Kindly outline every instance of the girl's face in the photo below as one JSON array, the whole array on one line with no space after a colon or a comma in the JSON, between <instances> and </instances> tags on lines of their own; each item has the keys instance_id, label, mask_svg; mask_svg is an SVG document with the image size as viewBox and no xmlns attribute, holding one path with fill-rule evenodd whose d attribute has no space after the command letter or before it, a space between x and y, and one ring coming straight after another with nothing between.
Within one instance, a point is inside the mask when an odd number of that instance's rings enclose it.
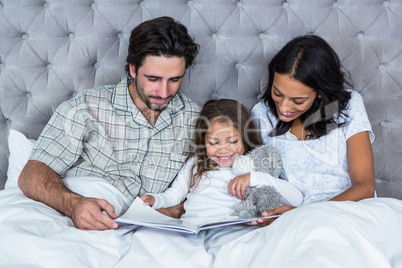
<instances>
[{"instance_id":1,"label":"girl's face","mask_svg":"<svg viewBox=\"0 0 402 268\"><path fill-rule=\"evenodd\" d=\"M303 114L310 109L314 102L317 97L321 99L321 95L316 93L313 89L303 84L297 80L291 77L287 74L283 74L275 73L272 87L271 91L271 95L276 105L277 112L281 121L286 122L290 122L298 118Z\"/></svg>"},{"instance_id":2,"label":"girl's face","mask_svg":"<svg viewBox=\"0 0 402 268\"><path fill-rule=\"evenodd\" d=\"M231 167L236 156L245 154L245 150L243 142L239 134L237 129L227 122L212 121L211 126L208 130L205 136L206 146L206 153L208 157L222 167Z\"/></svg>"}]
</instances>

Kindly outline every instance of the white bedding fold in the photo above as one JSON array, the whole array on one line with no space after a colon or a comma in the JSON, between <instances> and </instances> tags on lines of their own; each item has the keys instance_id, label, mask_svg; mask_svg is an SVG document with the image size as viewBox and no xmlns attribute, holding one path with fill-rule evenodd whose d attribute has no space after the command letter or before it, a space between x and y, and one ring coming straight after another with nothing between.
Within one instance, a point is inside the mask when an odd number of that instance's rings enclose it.
<instances>
[{"instance_id":1,"label":"white bedding fold","mask_svg":"<svg viewBox=\"0 0 402 268\"><path fill-rule=\"evenodd\" d=\"M269 226L262 228L242 226L206 231L197 236L144 228L134 230L127 228L109 231L82 231L75 228L71 220L43 204L25 197L18 187L0 191L0 267L130 267L134 264L149 267L290 267L345 267L345 263L349 267L402 267L402 201L389 198L368 199L358 202L325 202L307 205L286 213ZM106 199L116 207L116 213L121 214L131 202L112 186L95 178L67 179L66 184L75 191L86 196Z\"/></svg>"},{"instance_id":2,"label":"white bedding fold","mask_svg":"<svg viewBox=\"0 0 402 268\"><path fill-rule=\"evenodd\" d=\"M25 196L17 186L0 192L0 267L112 267L126 252L131 241L130 236L126 234L127 230L107 231L102 232L92 231L83 231L75 228L70 218L64 216L55 210L39 202L33 201ZM119 210L124 209L124 197L113 191L113 188L101 184L97 186L93 185L94 180L79 179L71 183L72 189L80 190L96 197L105 198ZM94 187L86 187L90 185Z\"/></svg>"},{"instance_id":3,"label":"white bedding fold","mask_svg":"<svg viewBox=\"0 0 402 268\"><path fill-rule=\"evenodd\" d=\"M259 229L223 246L220 250L214 267L247 267L260 265L266 267L396 267L402 267L402 201L389 198L375 198L356 202L325 202L307 205L291 211L282 216L271 226ZM241 258L232 258L243 253L246 247L249 254L243 254Z\"/></svg>"}]
</instances>

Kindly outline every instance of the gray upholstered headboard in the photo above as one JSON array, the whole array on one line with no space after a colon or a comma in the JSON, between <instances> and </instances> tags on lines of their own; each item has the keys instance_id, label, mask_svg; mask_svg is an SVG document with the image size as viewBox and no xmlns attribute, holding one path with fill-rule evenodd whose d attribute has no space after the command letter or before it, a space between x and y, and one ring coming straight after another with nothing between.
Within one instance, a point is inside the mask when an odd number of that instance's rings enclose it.
<instances>
[{"instance_id":1,"label":"gray upholstered headboard","mask_svg":"<svg viewBox=\"0 0 402 268\"><path fill-rule=\"evenodd\" d=\"M187 72L182 91L201 104L211 98L235 98L250 108L256 103L267 79L267 63L278 50L294 36L309 33L320 35L328 41L338 53L345 68L350 71L354 84L354 89L362 93L376 137L374 144L376 184L378 195L402 198L402 1L396 0L288 0L191 0L112 0L0 0L0 190L6 179L8 153L7 139L10 128L21 131L30 138L36 139L55 109L62 101L71 97L77 92L100 84L116 84L125 74L124 69L128 40L131 29L142 21L165 15L172 16L187 26L191 34L201 46L201 51L192 68Z\"/></svg>"}]
</instances>

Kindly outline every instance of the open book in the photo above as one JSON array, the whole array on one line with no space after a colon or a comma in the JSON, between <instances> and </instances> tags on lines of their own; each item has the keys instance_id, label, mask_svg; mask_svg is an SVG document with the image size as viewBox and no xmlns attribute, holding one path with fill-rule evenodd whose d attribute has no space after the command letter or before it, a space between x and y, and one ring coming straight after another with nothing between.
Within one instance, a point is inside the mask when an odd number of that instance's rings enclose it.
<instances>
[{"instance_id":1,"label":"open book","mask_svg":"<svg viewBox=\"0 0 402 268\"><path fill-rule=\"evenodd\" d=\"M177 219L166 216L160 213L148 206L138 197L137 197L129 208L122 216L115 220L120 226L128 224L161 229L186 233L197 234L203 230L237 224L247 223L259 218L240 219L238 216L232 216L228 218L210 219L212 218L191 218ZM259 217L260 218L272 218L279 217L279 215L273 215L275 216Z\"/></svg>"}]
</instances>

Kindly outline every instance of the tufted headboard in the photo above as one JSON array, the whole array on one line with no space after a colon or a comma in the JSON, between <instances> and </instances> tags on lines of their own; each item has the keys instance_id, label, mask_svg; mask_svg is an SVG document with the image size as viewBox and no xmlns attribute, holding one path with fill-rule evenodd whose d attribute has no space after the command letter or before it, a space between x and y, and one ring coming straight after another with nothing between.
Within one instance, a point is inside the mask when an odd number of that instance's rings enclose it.
<instances>
[{"instance_id":1,"label":"tufted headboard","mask_svg":"<svg viewBox=\"0 0 402 268\"><path fill-rule=\"evenodd\" d=\"M211 98L235 98L250 108L257 102L267 80L267 64L274 54L291 38L301 34L313 33L321 36L331 44L340 56L343 65L350 73L356 90L362 94L376 138L373 144L375 160L375 175L378 196L402 198L402 1L396 0L287 0L191 0L112 0L0 0L0 190L5 184L9 154L7 140L10 129L16 129L32 139L36 139L58 105L79 91L101 84L117 84L125 74L124 68L129 36L133 27L145 20L164 15L170 16L186 25L201 49L195 63L187 72L181 91L200 104Z\"/></svg>"}]
</instances>

